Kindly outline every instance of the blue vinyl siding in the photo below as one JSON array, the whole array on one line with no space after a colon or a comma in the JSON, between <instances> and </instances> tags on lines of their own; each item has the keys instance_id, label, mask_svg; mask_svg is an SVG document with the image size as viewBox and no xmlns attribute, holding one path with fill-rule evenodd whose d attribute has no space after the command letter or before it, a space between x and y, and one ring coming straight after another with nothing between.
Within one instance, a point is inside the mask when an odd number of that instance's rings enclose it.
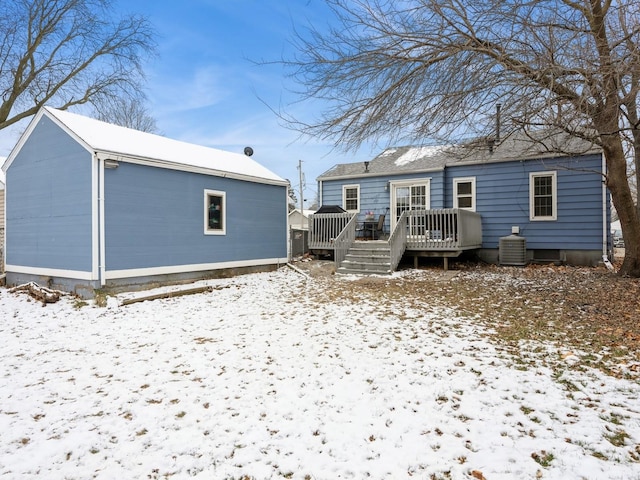
<instances>
[{"instance_id":1,"label":"blue vinyl siding","mask_svg":"<svg viewBox=\"0 0 640 480\"><path fill-rule=\"evenodd\" d=\"M105 228L106 270L117 270L279 258L287 258L287 212L286 187L252 183L231 179L132 164L122 162L117 169L105 171ZM226 192L226 235L204 235L204 193L206 189Z\"/></svg>"},{"instance_id":2,"label":"blue vinyl siding","mask_svg":"<svg viewBox=\"0 0 640 480\"><path fill-rule=\"evenodd\" d=\"M363 221L365 211L373 211L375 215L386 214L385 227L388 233L390 226L390 221L388 210L391 206L390 189L385 189L389 182L409 180L414 178L425 179L430 179L430 196L431 208L443 208L444 202L443 171L434 171L413 175L375 176L353 179L325 180L322 184L322 204L327 205L336 205L343 206L343 185L360 185L360 203L359 214Z\"/></svg>"},{"instance_id":3,"label":"blue vinyl siding","mask_svg":"<svg viewBox=\"0 0 640 480\"><path fill-rule=\"evenodd\" d=\"M7 220L6 239L7 245L6 264L21 266L82 271L92 271L92 205L91 201L92 175L92 155L45 116L38 123L7 171L7 187L6 192Z\"/></svg>"},{"instance_id":4,"label":"blue vinyl siding","mask_svg":"<svg viewBox=\"0 0 640 480\"><path fill-rule=\"evenodd\" d=\"M322 182L322 200L325 205L333 204L342 205L342 185L360 185L360 213L371 209L377 214L384 213L390 205L390 191L384 189L388 181L397 181L415 178L430 178L430 208L453 208L453 178L475 177L476 193L476 212L482 216L483 238L483 248L494 249L498 247L500 237L510 235L512 226L520 226L520 233L527 239L527 249L596 250L602 249L603 201L601 168L602 160L598 153L579 157L477 164L447 167L444 171L437 171L398 176L374 177L328 180ZM529 210L529 173L534 172L553 172L557 173L557 221L530 221ZM608 197L604 214L608 215Z\"/></svg>"},{"instance_id":5,"label":"blue vinyl siding","mask_svg":"<svg viewBox=\"0 0 640 480\"><path fill-rule=\"evenodd\" d=\"M476 176L476 210L482 217L484 248L497 248L500 237L511 234L511 226L519 226L521 235L526 237L528 249L556 249L597 250L602 247L602 176L596 173L601 169L601 158L598 154L574 159L556 159L534 160L454 167L447 170L447 207L453 207L453 178ZM534 172L557 172L557 221L529 221L529 173Z\"/></svg>"}]
</instances>

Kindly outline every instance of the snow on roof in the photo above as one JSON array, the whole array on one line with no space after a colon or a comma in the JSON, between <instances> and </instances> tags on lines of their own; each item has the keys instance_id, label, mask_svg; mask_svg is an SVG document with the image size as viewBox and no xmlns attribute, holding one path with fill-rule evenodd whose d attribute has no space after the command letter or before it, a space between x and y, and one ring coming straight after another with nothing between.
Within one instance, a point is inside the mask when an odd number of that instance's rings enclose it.
<instances>
[{"instance_id":1,"label":"snow on roof","mask_svg":"<svg viewBox=\"0 0 640 480\"><path fill-rule=\"evenodd\" d=\"M193 167L233 174L243 177L249 177L274 183L288 184L285 180L244 154L235 153L185 142L108 123L66 111L45 107L46 113L64 126L95 151L116 154L121 156L173 164L177 166Z\"/></svg>"},{"instance_id":2,"label":"snow on roof","mask_svg":"<svg viewBox=\"0 0 640 480\"><path fill-rule=\"evenodd\" d=\"M433 156L443 150L444 146L423 146L419 147L415 147L411 148L405 153L395 160L395 165L400 166L406 165L420 159ZM396 151L394 148L392 152L385 152L386 155L392 154Z\"/></svg>"},{"instance_id":3,"label":"snow on roof","mask_svg":"<svg viewBox=\"0 0 640 480\"><path fill-rule=\"evenodd\" d=\"M315 213L315 210L308 209L304 209L303 212L303 216L307 217L310 215ZM300 209L298 208L296 208L290 212L289 211L289 215L291 215L295 213L300 213Z\"/></svg>"},{"instance_id":4,"label":"snow on roof","mask_svg":"<svg viewBox=\"0 0 640 480\"><path fill-rule=\"evenodd\" d=\"M378 156L384 157L382 156L387 156L391 155L396 152L397 149L395 148L390 148L388 149L387 149L382 153Z\"/></svg>"}]
</instances>

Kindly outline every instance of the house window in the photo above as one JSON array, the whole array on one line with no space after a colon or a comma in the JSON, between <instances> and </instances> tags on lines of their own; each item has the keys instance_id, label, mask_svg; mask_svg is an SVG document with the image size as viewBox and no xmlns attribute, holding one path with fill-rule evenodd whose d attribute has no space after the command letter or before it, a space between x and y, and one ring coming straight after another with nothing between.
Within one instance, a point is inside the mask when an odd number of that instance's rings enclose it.
<instances>
[{"instance_id":1,"label":"house window","mask_svg":"<svg viewBox=\"0 0 640 480\"><path fill-rule=\"evenodd\" d=\"M553 172L536 172L530 173L530 220L534 221L557 220L557 175L554 170Z\"/></svg>"},{"instance_id":2,"label":"house window","mask_svg":"<svg viewBox=\"0 0 640 480\"><path fill-rule=\"evenodd\" d=\"M226 197L225 192L210 190L205 190L204 195L204 231L205 235L224 235L226 232Z\"/></svg>"},{"instance_id":3,"label":"house window","mask_svg":"<svg viewBox=\"0 0 640 480\"><path fill-rule=\"evenodd\" d=\"M468 177L466 178L457 178L453 180L454 197L453 202L454 208L466 209L472 211L476 211L476 181L475 177Z\"/></svg>"},{"instance_id":4,"label":"house window","mask_svg":"<svg viewBox=\"0 0 640 480\"><path fill-rule=\"evenodd\" d=\"M359 194L360 190L359 185L344 185L343 188L343 207L346 211L351 212L358 212L360 203L359 198Z\"/></svg>"}]
</instances>

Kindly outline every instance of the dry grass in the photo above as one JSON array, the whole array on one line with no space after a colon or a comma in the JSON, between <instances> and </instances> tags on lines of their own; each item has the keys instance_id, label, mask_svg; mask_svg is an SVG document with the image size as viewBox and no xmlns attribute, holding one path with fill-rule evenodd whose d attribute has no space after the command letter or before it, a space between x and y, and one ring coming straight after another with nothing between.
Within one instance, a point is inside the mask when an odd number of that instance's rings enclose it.
<instances>
[{"instance_id":1,"label":"dry grass","mask_svg":"<svg viewBox=\"0 0 640 480\"><path fill-rule=\"evenodd\" d=\"M365 297L380 303L381 309L391 299L412 303L418 308L425 305L454 308L461 315L489 327L495 342L512 353L517 353L525 343L532 348L550 342L568 355L580 351L580 364L599 368L611 375L621 375L620 364L631 365L623 372L637 374L640 352L640 279L623 278L602 267L595 268L543 265L520 268L460 263L454 264L455 272L443 272L441 264L435 263L391 277L374 276L351 280L348 286L333 274L332 262L313 261L297 265L313 277L324 298L333 301L348 301L350 297L361 299Z\"/></svg>"}]
</instances>

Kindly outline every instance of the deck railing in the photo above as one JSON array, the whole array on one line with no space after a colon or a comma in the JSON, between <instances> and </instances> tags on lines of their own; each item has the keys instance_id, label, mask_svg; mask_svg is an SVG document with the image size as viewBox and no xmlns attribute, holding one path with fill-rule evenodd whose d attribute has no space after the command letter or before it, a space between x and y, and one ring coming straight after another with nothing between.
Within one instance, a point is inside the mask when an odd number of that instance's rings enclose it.
<instances>
[{"instance_id":1,"label":"deck railing","mask_svg":"<svg viewBox=\"0 0 640 480\"><path fill-rule=\"evenodd\" d=\"M409 211L406 226L407 243L406 248L410 250L441 251L476 248L480 248L482 243L482 235L481 216L477 213L462 209L435 209L433 210L419 210Z\"/></svg>"},{"instance_id":2,"label":"deck railing","mask_svg":"<svg viewBox=\"0 0 640 480\"><path fill-rule=\"evenodd\" d=\"M391 253L392 270L396 268L405 250L409 250L443 252L479 248L482 244L482 231L481 216L477 213L461 209L406 210L398 220L389 238ZM309 250L317 250L333 251L335 260L337 264L343 260L348 250L355 240L357 215L350 213L329 213L327 214L313 214L309 216Z\"/></svg>"},{"instance_id":3,"label":"deck railing","mask_svg":"<svg viewBox=\"0 0 640 480\"><path fill-rule=\"evenodd\" d=\"M390 249L390 267L391 271L395 271L403 256L406 246L407 237L406 234L408 212L404 211L398 220L394 229L391 233L388 241Z\"/></svg>"},{"instance_id":4,"label":"deck railing","mask_svg":"<svg viewBox=\"0 0 640 480\"><path fill-rule=\"evenodd\" d=\"M355 235L356 215L351 213L327 213L325 214L313 214L309 215L309 249L314 250L334 250L336 240L344 228L352 221Z\"/></svg>"}]
</instances>

